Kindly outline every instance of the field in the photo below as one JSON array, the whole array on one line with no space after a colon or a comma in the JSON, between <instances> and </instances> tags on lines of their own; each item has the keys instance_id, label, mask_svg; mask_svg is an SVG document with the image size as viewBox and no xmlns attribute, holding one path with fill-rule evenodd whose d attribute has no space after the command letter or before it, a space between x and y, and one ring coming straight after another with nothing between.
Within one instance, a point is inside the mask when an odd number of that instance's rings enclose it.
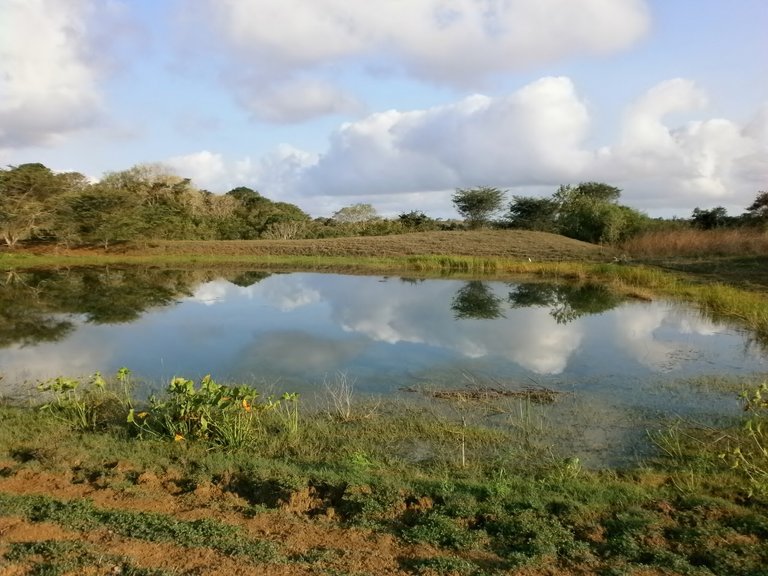
<instances>
[{"instance_id":1,"label":"field","mask_svg":"<svg viewBox=\"0 0 768 576\"><path fill-rule=\"evenodd\" d=\"M489 402L481 395L438 399L448 411L358 401L342 381L328 388L325 409L311 410L289 396L265 408L247 391L224 390L213 398L202 394L202 384L144 407L132 400L123 374L102 387L62 380L44 409L0 404L0 574L48 574L203 575L256 574L482 576L496 575L765 576L768 563L768 457L766 382L740 382L745 393L743 418L714 424L679 422L648 434L658 456L630 470L588 470L553 445L535 417L546 394ZM0 253L0 268L117 263L188 265L233 262L290 268L416 271L427 275L449 273L533 276L603 282L640 298L671 297L691 301L710 313L768 335L768 309L765 253L717 254L702 249L680 255L604 248L545 234L507 231L477 231L315 241L173 242L117 247L109 251L33 249ZM504 427L482 425L491 408Z\"/></svg>"}]
</instances>

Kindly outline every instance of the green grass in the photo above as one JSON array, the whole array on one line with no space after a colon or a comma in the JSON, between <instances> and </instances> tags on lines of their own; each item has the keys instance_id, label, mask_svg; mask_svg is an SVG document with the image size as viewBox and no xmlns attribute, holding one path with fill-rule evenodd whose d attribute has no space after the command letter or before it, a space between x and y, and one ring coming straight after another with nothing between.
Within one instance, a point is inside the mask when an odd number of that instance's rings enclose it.
<instances>
[{"instance_id":1,"label":"green grass","mask_svg":"<svg viewBox=\"0 0 768 576\"><path fill-rule=\"evenodd\" d=\"M268 541L250 538L238 527L206 519L190 521L181 521L164 514L95 508L89 500L62 501L45 496L12 495L0 493L0 516L21 516L33 522L51 522L76 531L87 532L99 529L105 529L122 536L152 542L168 542L188 548L210 548L229 556L235 556L255 563L274 562L279 561L279 553L276 545Z\"/></svg>"},{"instance_id":2,"label":"green grass","mask_svg":"<svg viewBox=\"0 0 768 576\"><path fill-rule=\"evenodd\" d=\"M629 573L644 566L695 575L758 576L768 561L768 495L750 485L750 471L721 458L740 446L743 455L754 439L744 427L697 429L682 424L654 440L662 447L657 460L635 470L586 470L531 447L511 449L517 429L486 428L480 418L465 430L469 457L464 467L459 460L457 440L445 431L459 426L450 416L390 404L365 417L340 420L321 412L302 412L298 432L291 433L275 421L271 432L246 449L212 444L204 437L184 441L132 438L128 424L84 431L37 409L0 406L0 461L5 462L2 474L8 478L25 469L58 471L94 489L141 494L140 476L146 471L171 478L184 494L209 483L244 500L227 513L247 516L291 505L293 494L311 494L313 502L298 511L310 518L331 509L340 523L391 533L405 543L436 547L438 555L403 559L403 567L416 573L494 574L522 566L564 570L579 568L601 573ZM325 557L288 556L272 543L248 537L239 527L216 520L183 521L170 515L99 508L87 500L61 500L49 495L0 494L0 516L20 516L31 522L51 522L81 533L104 529L137 540L207 548L254 563L299 562L322 565ZM415 441L430 447L431 458L413 462L398 447ZM765 423L762 395L751 394L748 420ZM748 454L754 466L763 466L759 452Z\"/></svg>"}]
</instances>

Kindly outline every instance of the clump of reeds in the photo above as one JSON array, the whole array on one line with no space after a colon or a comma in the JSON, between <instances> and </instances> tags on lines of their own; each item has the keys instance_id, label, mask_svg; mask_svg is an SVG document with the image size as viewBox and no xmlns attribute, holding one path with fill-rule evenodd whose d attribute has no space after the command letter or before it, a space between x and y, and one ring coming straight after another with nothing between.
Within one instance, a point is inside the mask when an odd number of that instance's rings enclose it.
<instances>
[{"instance_id":1,"label":"clump of reeds","mask_svg":"<svg viewBox=\"0 0 768 576\"><path fill-rule=\"evenodd\" d=\"M632 238L623 244L621 249L631 256L648 258L669 257L735 256L764 255L768 253L768 231L757 228L743 228L737 228L706 230L690 229L649 232Z\"/></svg>"}]
</instances>

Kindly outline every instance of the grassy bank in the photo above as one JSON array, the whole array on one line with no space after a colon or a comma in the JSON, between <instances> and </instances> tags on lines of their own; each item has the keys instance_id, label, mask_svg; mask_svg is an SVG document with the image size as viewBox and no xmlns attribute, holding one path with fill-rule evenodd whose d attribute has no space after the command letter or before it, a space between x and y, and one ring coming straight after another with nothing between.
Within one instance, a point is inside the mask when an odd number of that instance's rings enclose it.
<instances>
[{"instance_id":1,"label":"grassy bank","mask_svg":"<svg viewBox=\"0 0 768 576\"><path fill-rule=\"evenodd\" d=\"M768 560L768 455L755 448L766 439L758 430L766 421L765 388L754 388L746 400L746 419L716 430L675 427L649 438L658 448L659 458L640 469L588 471L566 454L558 454L527 416L537 396L494 399L455 397L453 413L388 404L361 404L343 394L343 388L329 389L326 407L309 412L295 396L264 399L254 389L175 380L162 397L143 406L95 378L91 385L59 379L45 408L0 405L0 527L3 531L0 567L33 574L102 573L119 568L121 574L460 574L623 574L762 575ZM484 424L491 404L495 425Z\"/></svg>"}]
</instances>

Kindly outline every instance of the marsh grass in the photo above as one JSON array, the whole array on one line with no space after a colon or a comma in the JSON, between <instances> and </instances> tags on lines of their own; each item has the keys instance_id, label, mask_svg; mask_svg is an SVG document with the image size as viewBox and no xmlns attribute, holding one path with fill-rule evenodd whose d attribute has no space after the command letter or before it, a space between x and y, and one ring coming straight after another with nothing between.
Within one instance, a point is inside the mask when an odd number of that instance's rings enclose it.
<instances>
[{"instance_id":1,"label":"marsh grass","mask_svg":"<svg viewBox=\"0 0 768 576\"><path fill-rule=\"evenodd\" d=\"M632 238L620 246L622 250L633 257L640 258L658 258L679 257L698 258L710 256L742 256L749 255L762 256L768 253L768 230L739 227L741 228L708 230L686 229L650 232Z\"/></svg>"}]
</instances>

